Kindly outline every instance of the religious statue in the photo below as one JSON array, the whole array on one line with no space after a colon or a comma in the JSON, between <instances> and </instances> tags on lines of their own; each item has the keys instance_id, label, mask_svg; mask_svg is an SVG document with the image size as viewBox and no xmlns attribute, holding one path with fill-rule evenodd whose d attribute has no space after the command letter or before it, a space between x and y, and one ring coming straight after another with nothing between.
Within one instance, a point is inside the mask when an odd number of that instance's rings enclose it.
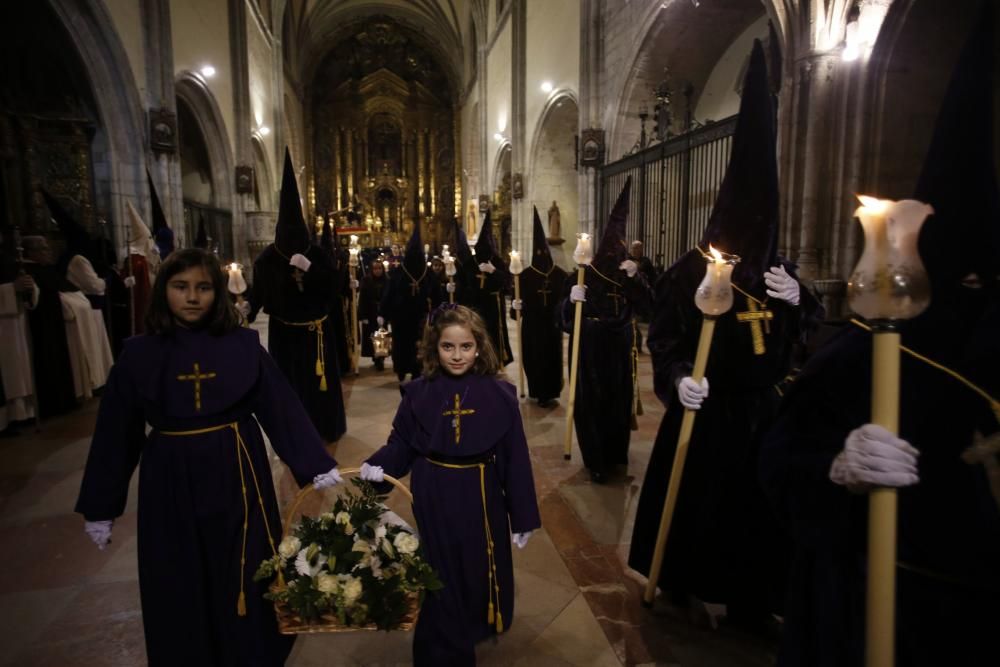
<instances>
[{"instance_id":1,"label":"religious statue","mask_svg":"<svg viewBox=\"0 0 1000 667\"><path fill-rule=\"evenodd\" d=\"M547 239L551 242L557 240L561 242L563 240L561 237L561 214L556 201L554 200L551 207L548 210L549 238Z\"/></svg>"}]
</instances>

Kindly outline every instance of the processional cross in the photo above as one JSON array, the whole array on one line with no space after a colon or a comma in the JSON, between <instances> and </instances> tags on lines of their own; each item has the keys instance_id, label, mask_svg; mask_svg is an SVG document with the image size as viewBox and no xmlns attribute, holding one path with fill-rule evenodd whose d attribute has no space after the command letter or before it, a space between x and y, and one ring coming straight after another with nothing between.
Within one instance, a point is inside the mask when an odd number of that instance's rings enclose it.
<instances>
[{"instance_id":1,"label":"processional cross","mask_svg":"<svg viewBox=\"0 0 1000 667\"><path fill-rule=\"evenodd\" d=\"M547 277L543 284L542 289L537 290L537 293L541 294L543 299L543 306L547 306L547 295L552 291L548 289L549 285L549 281Z\"/></svg>"},{"instance_id":2,"label":"processional cross","mask_svg":"<svg viewBox=\"0 0 1000 667\"><path fill-rule=\"evenodd\" d=\"M199 362L194 362L193 367L193 373L189 374L183 374L176 376L179 381L194 381L194 393L195 411L201 411L201 380L212 379L217 376L217 372L211 372L201 373Z\"/></svg>"},{"instance_id":3,"label":"processional cross","mask_svg":"<svg viewBox=\"0 0 1000 667\"><path fill-rule=\"evenodd\" d=\"M737 322L750 323L754 355L763 355L766 351L764 333L770 334L770 322L774 317L773 311L767 309L765 304L747 295L748 311L736 313Z\"/></svg>"},{"instance_id":4,"label":"processional cross","mask_svg":"<svg viewBox=\"0 0 1000 667\"><path fill-rule=\"evenodd\" d=\"M475 409L462 409L461 404L461 397L456 392L454 399L454 409L443 412L443 416L452 416L452 425L455 430L455 440L456 446L460 441L460 435L461 417L475 413Z\"/></svg>"}]
</instances>

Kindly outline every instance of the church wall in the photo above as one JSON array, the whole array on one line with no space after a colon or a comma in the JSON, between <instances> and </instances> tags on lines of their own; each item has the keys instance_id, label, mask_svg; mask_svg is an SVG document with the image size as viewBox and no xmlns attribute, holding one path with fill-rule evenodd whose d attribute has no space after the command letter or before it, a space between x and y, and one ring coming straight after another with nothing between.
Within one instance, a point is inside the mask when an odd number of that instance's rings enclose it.
<instances>
[{"instance_id":1,"label":"church wall","mask_svg":"<svg viewBox=\"0 0 1000 667\"><path fill-rule=\"evenodd\" d=\"M226 137L231 154L235 143L235 127L232 73L230 59L229 20L227 3L222 1L208 2L201 0L171 0L171 24L174 54L174 72L179 74L185 71L197 72L206 64L212 65L216 70L215 76L206 80L207 86L216 100L226 128Z\"/></svg>"},{"instance_id":2,"label":"church wall","mask_svg":"<svg viewBox=\"0 0 1000 667\"><path fill-rule=\"evenodd\" d=\"M494 165L499 155L501 147L508 142L511 132L511 29L508 21L497 36L487 56L487 75L488 105L487 112L488 126L482 129L488 134L488 165ZM495 191L498 185L496 173L490 173L484 178L487 194ZM498 139L496 135L500 135L505 138Z\"/></svg>"},{"instance_id":3,"label":"church wall","mask_svg":"<svg viewBox=\"0 0 1000 667\"><path fill-rule=\"evenodd\" d=\"M250 109L250 129L264 147L264 157L268 162L269 170L273 172L273 156L278 155L275 143L277 124L274 111L276 107L273 70L273 56L271 44L255 20L247 20L247 27ZM264 175L258 173L258 183L265 187ZM274 183L267 183L266 187L278 188ZM269 130L267 134L259 129L266 126Z\"/></svg>"},{"instance_id":4,"label":"church wall","mask_svg":"<svg viewBox=\"0 0 1000 667\"><path fill-rule=\"evenodd\" d=\"M480 112L480 106L478 86L474 86L461 110L461 140L462 162L465 171L462 190L465 200L464 208L465 214L465 232L470 236L478 231L478 194L484 191L483 176L480 172L480 139L481 132L479 116ZM470 209L472 214L470 218Z\"/></svg>"},{"instance_id":5,"label":"church wall","mask_svg":"<svg viewBox=\"0 0 1000 667\"><path fill-rule=\"evenodd\" d=\"M146 100L147 90L145 71L145 62L143 42L143 34L139 4L133 0L103 0L112 18L117 33L128 56L128 65L142 99Z\"/></svg>"},{"instance_id":6,"label":"church wall","mask_svg":"<svg viewBox=\"0 0 1000 667\"><path fill-rule=\"evenodd\" d=\"M743 32L729 47L716 64L706 82L695 109L694 118L702 123L711 120L718 121L738 113L740 101L739 89L753 44L754 39L766 40L768 36L768 16L764 15Z\"/></svg>"}]
</instances>

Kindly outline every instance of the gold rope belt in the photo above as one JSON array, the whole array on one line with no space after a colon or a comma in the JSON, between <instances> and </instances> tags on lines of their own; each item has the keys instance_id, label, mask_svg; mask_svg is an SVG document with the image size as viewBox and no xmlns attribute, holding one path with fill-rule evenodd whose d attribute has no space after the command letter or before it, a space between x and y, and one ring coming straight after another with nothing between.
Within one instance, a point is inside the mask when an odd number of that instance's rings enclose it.
<instances>
[{"instance_id":1,"label":"gold rope belt","mask_svg":"<svg viewBox=\"0 0 1000 667\"><path fill-rule=\"evenodd\" d=\"M325 356L324 335L322 323L327 320L328 316L324 316L318 319L304 322L291 322L275 317L278 321L285 325L299 327L307 327L309 331L315 332L317 341L317 356L315 370L315 374L320 377L320 383L319 388L322 393L328 390L328 386L325 373Z\"/></svg>"},{"instance_id":2,"label":"gold rope belt","mask_svg":"<svg viewBox=\"0 0 1000 667\"><path fill-rule=\"evenodd\" d=\"M487 621L489 625L495 625L498 634L503 633L504 629L500 605L500 594L494 554L495 549L489 520L486 495L485 476L485 470L486 462L467 464L457 464L441 462L427 457L426 460L432 464L441 467L451 469L468 469L479 468L481 496L483 510L488 562L489 598ZM494 608L494 597L497 603Z\"/></svg>"},{"instance_id":3,"label":"gold rope belt","mask_svg":"<svg viewBox=\"0 0 1000 667\"><path fill-rule=\"evenodd\" d=\"M246 482L243 463L245 457L256 491L268 539L273 555L277 554L261 492L257 475L247 448L240 432L238 422L231 422L225 424L192 430L180 431L159 431L160 435L171 436L191 436L231 429L234 433L241 484L242 497L244 510L240 567L240 592L238 597L237 612L238 616L246 616L245 577L246 553L249 513Z\"/></svg>"}]
</instances>

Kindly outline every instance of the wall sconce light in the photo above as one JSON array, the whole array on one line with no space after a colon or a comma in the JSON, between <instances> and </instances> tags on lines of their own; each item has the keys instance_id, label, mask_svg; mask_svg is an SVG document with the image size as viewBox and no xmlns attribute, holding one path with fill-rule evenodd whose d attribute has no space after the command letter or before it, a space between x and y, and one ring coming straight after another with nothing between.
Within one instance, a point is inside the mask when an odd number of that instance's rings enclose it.
<instances>
[{"instance_id":1,"label":"wall sconce light","mask_svg":"<svg viewBox=\"0 0 1000 667\"><path fill-rule=\"evenodd\" d=\"M216 69L213 66L205 64L200 70L201 75L207 79L214 77L216 73Z\"/></svg>"}]
</instances>

